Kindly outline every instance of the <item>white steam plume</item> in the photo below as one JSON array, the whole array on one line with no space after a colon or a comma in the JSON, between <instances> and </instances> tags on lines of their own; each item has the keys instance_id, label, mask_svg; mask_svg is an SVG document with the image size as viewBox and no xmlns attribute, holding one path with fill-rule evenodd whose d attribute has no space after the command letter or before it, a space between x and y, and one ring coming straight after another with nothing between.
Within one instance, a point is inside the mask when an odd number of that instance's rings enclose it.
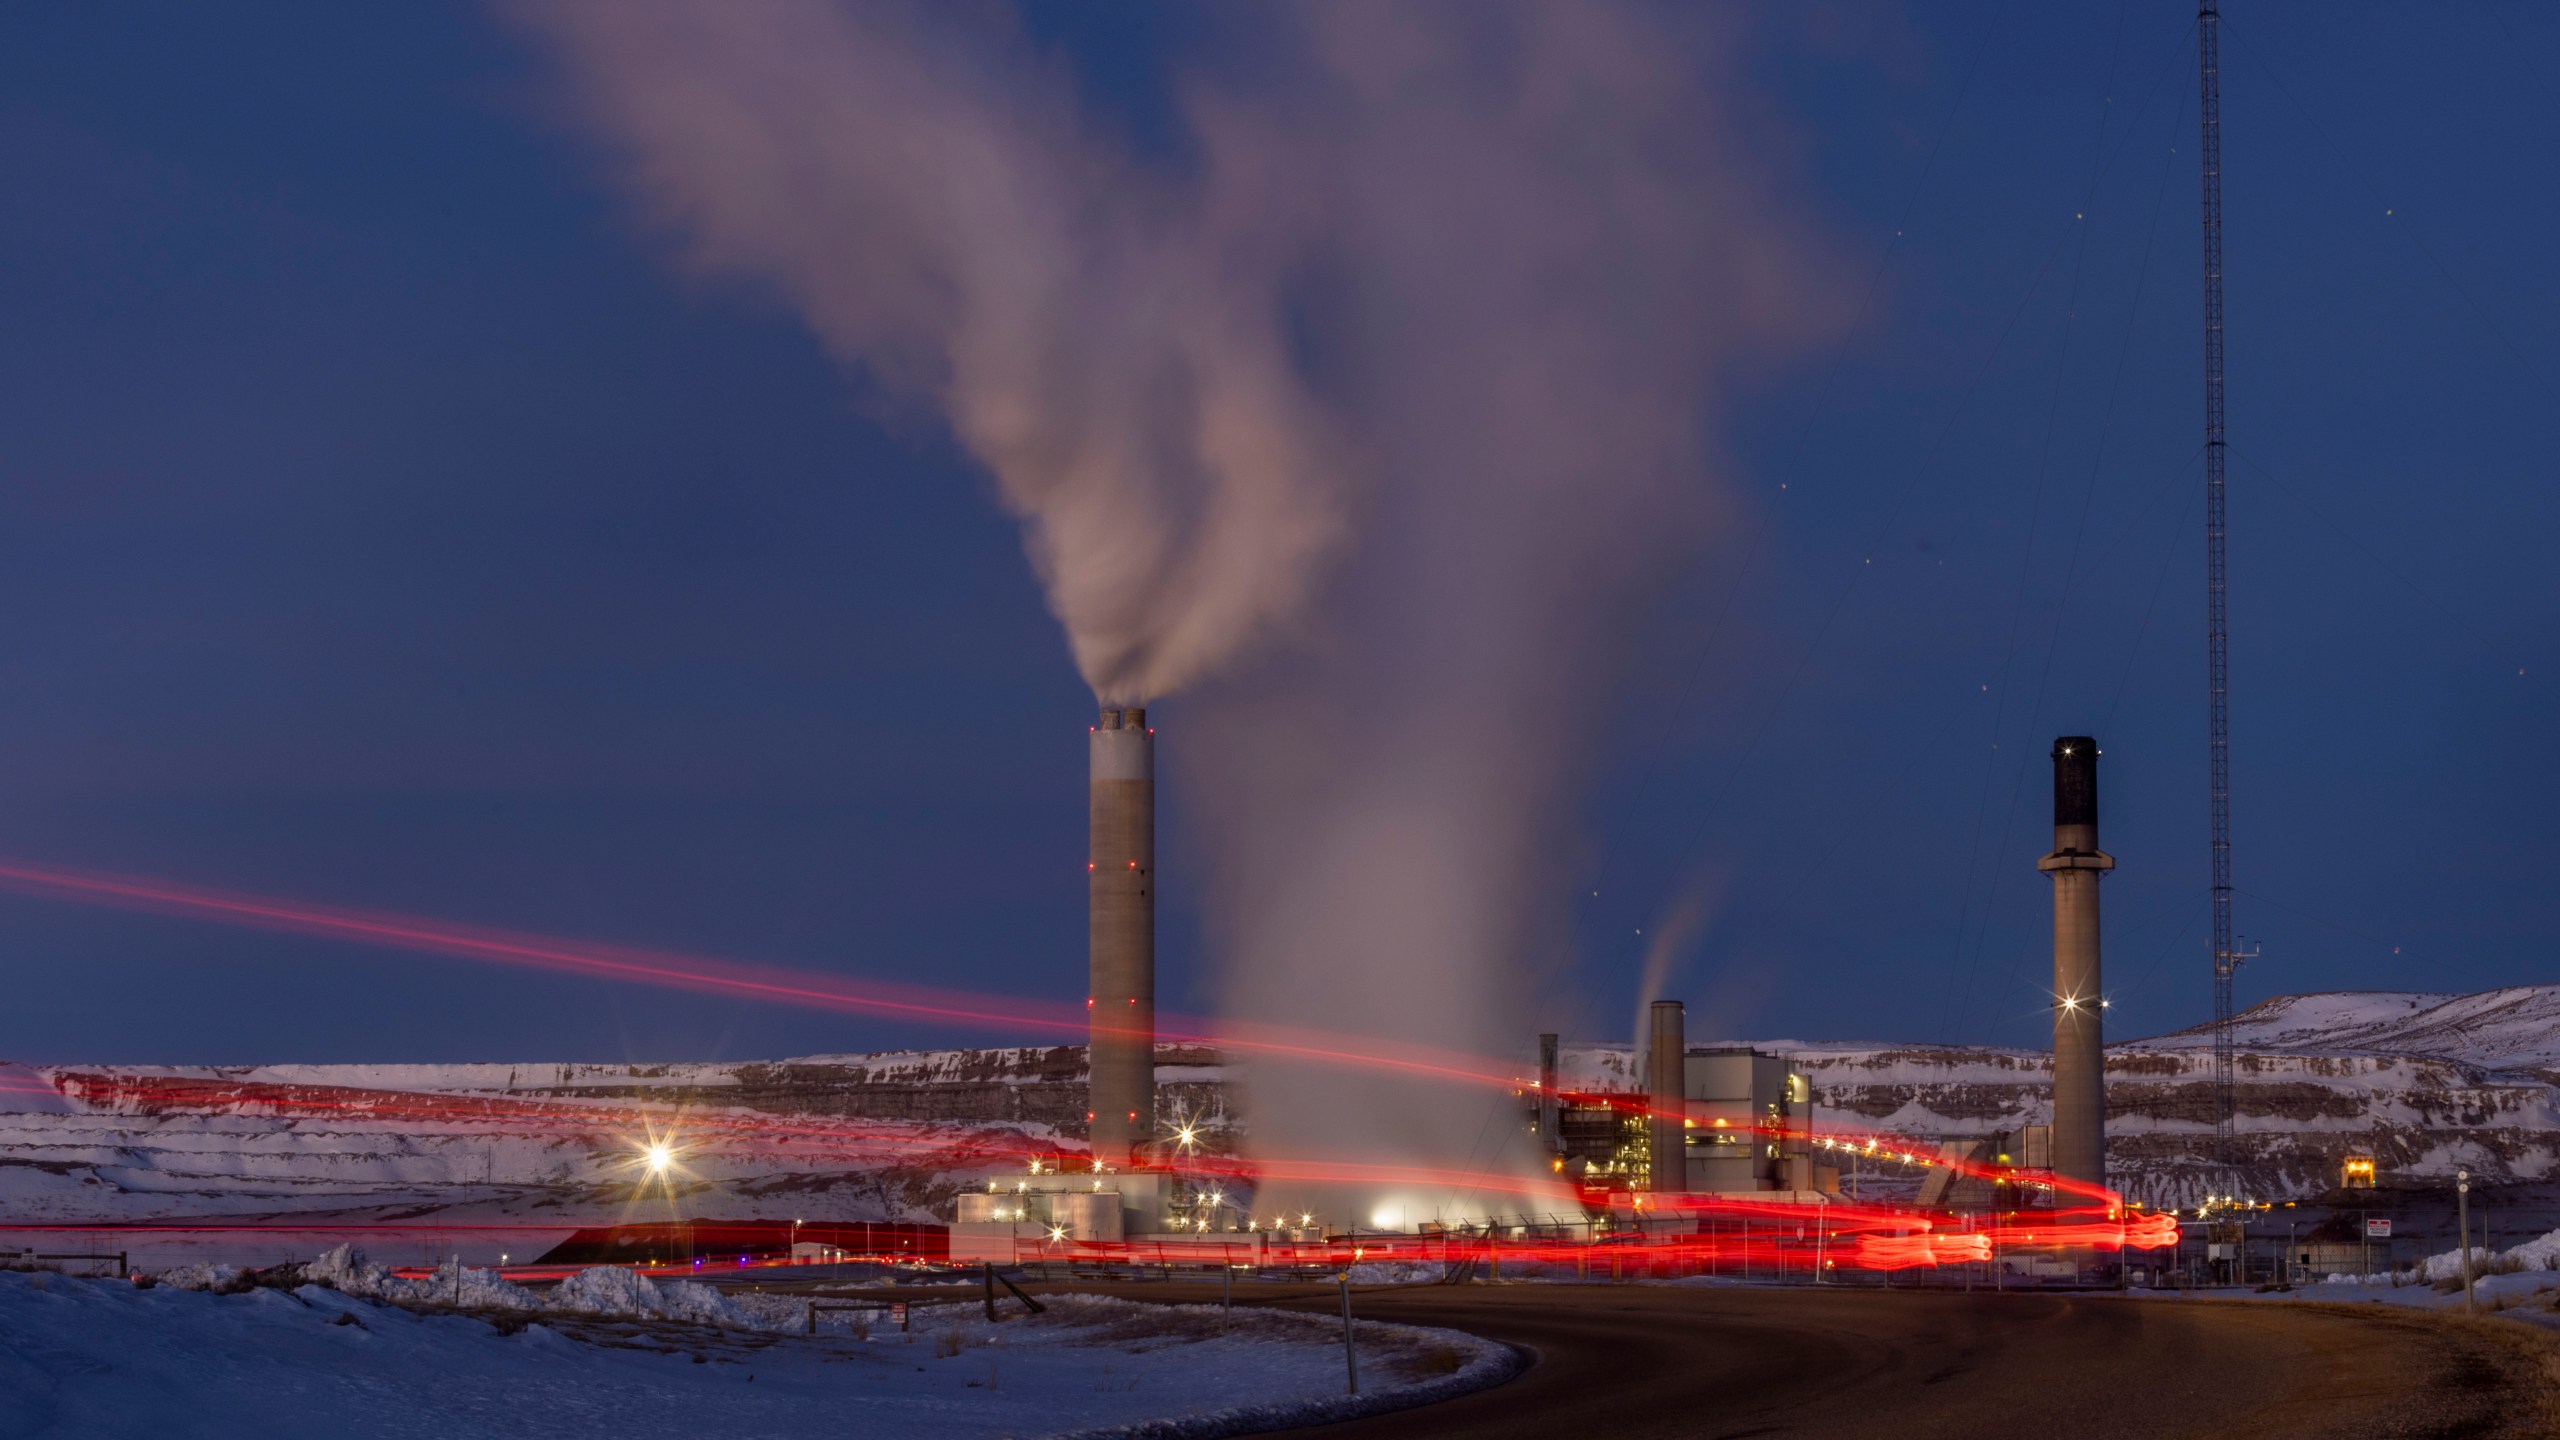
<instances>
[{"instance_id":1,"label":"white steam plume","mask_svg":"<svg viewBox=\"0 0 2560 1440\"><path fill-rule=\"evenodd\" d=\"M1109 698L1193 688L1175 755L1209 841L1212 922L1234 1016L1504 1057L1523 1047L1528 992L1568 951L1567 900L1582 862L1575 805L1612 719L1611 694L1668 568L1710 541L1719 518L1720 400L1842 320L1820 251L1770 174L1785 139L1739 99L1738 42L1716 13L1632 3L1310 3L1213 11L1240 62L1184 74L1180 162L1143 162L1080 111L1067 76L988 7L530 0L520 12L566 56L587 113L700 263L777 284L838 351L891 389L930 400L998 479L1089 679ZM1254 1147L1265 1154L1418 1163L1488 1178L1397 1191L1402 1214L1546 1207L1505 1192L1518 1100L1480 1089L1257 1061L1250 1078Z\"/></svg>"},{"instance_id":2,"label":"white steam plume","mask_svg":"<svg viewBox=\"0 0 2560 1440\"><path fill-rule=\"evenodd\" d=\"M894 394L932 402L1026 525L1028 549L1087 681L1107 700L1148 698L1191 682L1299 609L1315 562L1339 532L1339 460L1289 360L1276 257L1238 218L1138 169L1085 124L1066 76L1034 54L994 6L878 0L843 7L810 0L540 0L507 7L558 44L586 118L613 143L639 193L699 265L776 285L834 350Z\"/></svg>"},{"instance_id":3,"label":"white steam plume","mask_svg":"<svg viewBox=\"0 0 2560 1440\"><path fill-rule=\"evenodd\" d=\"M1646 943L1635 999L1635 1013L1630 1032L1633 1054L1644 1055L1650 1038L1650 1006L1655 1000L1677 998L1664 993L1677 969L1706 930L1711 894L1703 871L1688 884L1680 888L1644 932ZM1701 1016L1692 1016L1693 1027Z\"/></svg>"}]
</instances>

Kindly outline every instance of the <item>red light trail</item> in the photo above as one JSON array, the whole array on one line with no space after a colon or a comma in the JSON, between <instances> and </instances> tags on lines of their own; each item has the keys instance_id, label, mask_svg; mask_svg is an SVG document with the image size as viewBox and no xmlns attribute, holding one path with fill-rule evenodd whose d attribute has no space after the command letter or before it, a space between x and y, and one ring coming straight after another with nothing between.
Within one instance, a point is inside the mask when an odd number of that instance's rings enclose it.
<instances>
[{"instance_id":1,"label":"red light trail","mask_svg":"<svg viewBox=\"0 0 2560 1440\"><path fill-rule=\"evenodd\" d=\"M982 1024L1048 1036L1085 1038L1091 1025L1085 1008L809 974L709 958L306 903L133 877L0 862L0 890L653 986L949 1024ZM817 1125L677 1106L612 1106L337 1087L259 1086L158 1077L66 1075L65 1094L89 1084L111 1105L353 1115L410 1123L491 1121L627 1135L635 1123L672 1119L697 1143L780 1144L800 1140L882 1149L949 1164L1019 1162L1043 1150L990 1125L962 1137L894 1125ZM2175 1222L2161 1215L2124 1220L2116 1195L2100 1188L2038 1174L2035 1183L2095 1204L2086 1211L2042 1212L2041 1232L2013 1226L1955 1232L1916 1212L1837 1203L1808 1206L1669 1195L1651 1196L1657 1216L1710 1225L1723 1216L1748 1230L1752 1224L1812 1227L1828 1242L1856 1239L1850 1260L1864 1268L1894 1269L1986 1258L1993 1248L2155 1247L2175 1242ZM1211 1025L1168 1016L1154 1038L1297 1060L1379 1069L1525 1093L1538 1089L1495 1060L1346 1036L1246 1024ZM1572 1188L1554 1178L1270 1155L1252 1161L1203 1160L1193 1168L1246 1181L1284 1180L1465 1190L1554 1201ZM2013 1172L1951 1158L1905 1138L1832 1132L1823 1135L1763 1125L1758 1133L1877 1153L1994 1182L2017 1181ZM1716 1261L1720 1240L1681 1234L1655 1259ZM1613 1095L1606 1102L1629 1115L1650 1114L1640 1099ZM0 1091L36 1091L27 1078L0 1075Z\"/></svg>"},{"instance_id":2,"label":"red light trail","mask_svg":"<svg viewBox=\"0 0 2560 1440\"><path fill-rule=\"evenodd\" d=\"M253 1117L307 1116L404 1124L510 1124L630 1143L635 1126L669 1127L692 1153L715 1153L726 1144L762 1149L794 1142L841 1145L903 1163L930 1161L939 1167L1053 1161L1055 1151L997 1125L953 1133L912 1122L818 1123L667 1105L615 1105L424 1092L74 1072L62 1076L63 1095L116 1110L246 1113ZM1468 1191L1579 1208L1561 1182L1475 1171L1290 1156L1203 1157L1185 1165L1195 1176L1250 1184L1283 1181ZM1952 1217L1838 1200L1816 1203L1731 1196L1646 1195L1655 1224L1733 1222L1819 1226L1827 1235L1927 1233L1956 1223ZM2081 1211L2038 1211L2048 1236L2067 1232L2083 1245L2155 1245L2174 1242L2175 1222L2161 1215L2124 1222L2110 1205ZM2030 1229L2004 1244L2029 1244Z\"/></svg>"},{"instance_id":3,"label":"red light trail","mask_svg":"<svg viewBox=\"0 0 2560 1440\"><path fill-rule=\"evenodd\" d=\"M545 936L384 912L369 912L131 876L0 861L0 889L48 898L647 985L945 1024L981 1024L1058 1039L1084 1040L1092 1031L1087 1007L1024 1001L943 989L847 979L692 955ZM1501 1062L1362 1035L1331 1035L1249 1023L1220 1023L1161 1013L1152 1038L1163 1043L1196 1044L1299 1060L1381 1069L1476 1085L1517 1088Z\"/></svg>"},{"instance_id":4,"label":"red light trail","mask_svg":"<svg viewBox=\"0 0 2560 1440\"><path fill-rule=\"evenodd\" d=\"M32 895L697 992L950 1024L985 1024L1052 1037L1086 1038L1091 1025L1088 1009L928 988L849 980L691 955L571 940L382 912L368 912L137 877L0 861L0 888ZM1384 1070L1512 1091L1535 1091L1536 1085L1506 1070L1504 1062L1360 1036L1332 1035L1243 1022L1218 1023L1162 1014L1154 1038L1297 1060ZM2056 1190L2092 1200L2113 1199L2105 1189L2054 1177ZM1928 1155L1929 1162L1984 1179L2001 1178L1990 1168ZM1852 1141L1882 1142L1898 1153L1926 1153L1926 1147L1893 1137L1860 1135Z\"/></svg>"}]
</instances>

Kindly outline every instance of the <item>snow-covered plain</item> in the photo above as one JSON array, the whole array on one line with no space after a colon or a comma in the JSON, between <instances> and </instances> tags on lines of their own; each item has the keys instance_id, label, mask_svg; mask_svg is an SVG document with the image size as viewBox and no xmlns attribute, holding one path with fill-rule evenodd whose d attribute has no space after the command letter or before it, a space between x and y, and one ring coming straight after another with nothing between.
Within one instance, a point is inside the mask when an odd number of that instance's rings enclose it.
<instances>
[{"instance_id":1,"label":"snow-covered plain","mask_svg":"<svg viewBox=\"0 0 2560 1440\"><path fill-rule=\"evenodd\" d=\"M38 1273L0 1273L0 1436L151 1440L173 1437L542 1437L547 1440L651 1440L655 1437L826 1435L859 1440L1088 1434L1212 1435L1406 1404L1500 1380L1517 1363L1501 1348L1445 1332L1364 1324L1360 1338L1364 1407L1346 1400L1339 1330L1321 1318L1239 1310L1223 1333L1217 1310L1060 1296L1047 1314L991 1324L967 1305L917 1310L912 1332L877 1323L858 1337L837 1316L818 1338L613 1316L433 1313L386 1305L319 1285L219 1294Z\"/></svg>"}]
</instances>

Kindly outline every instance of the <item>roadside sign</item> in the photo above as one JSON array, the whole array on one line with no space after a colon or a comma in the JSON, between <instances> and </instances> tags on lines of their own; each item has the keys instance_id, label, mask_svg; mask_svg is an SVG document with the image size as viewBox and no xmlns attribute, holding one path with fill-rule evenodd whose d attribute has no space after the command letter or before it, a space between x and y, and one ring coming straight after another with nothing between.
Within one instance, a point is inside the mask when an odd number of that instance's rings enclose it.
<instances>
[{"instance_id":1,"label":"roadside sign","mask_svg":"<svg viewBox=\"0 0 2560 1440\"><path fill-rule=\"evenodd\" d=\"M2364 1221L2366 1239L2389 1239L2392 1234L2392 1221L2387 1218L2369 1218Z\"/></svg>"}]
</instances>

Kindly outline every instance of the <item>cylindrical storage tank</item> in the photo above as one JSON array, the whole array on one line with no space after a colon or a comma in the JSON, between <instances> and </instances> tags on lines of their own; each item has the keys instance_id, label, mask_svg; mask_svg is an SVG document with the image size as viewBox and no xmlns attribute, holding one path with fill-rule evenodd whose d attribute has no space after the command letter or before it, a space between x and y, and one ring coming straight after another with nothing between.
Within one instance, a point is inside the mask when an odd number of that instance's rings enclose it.
<instances>
[{"instance_id":1,"label":"cylindrical storage tank","mask_svg":"<svg viewBox=\"0 0 2560 1440\"><path fill-rule=\"evenodd\" d=\"M2098 848L2097 743L2089 736L2058 737L2051 755L2054 766L2054 851L2038 863L2053 881L2054 915L2053 1047L2054 1109L2051 1130L2051 1169L2057 1176L2097 1186L2105 1185L2103 1008L2099 891L2100 879L2115 863ZM2059 1203L2075 1203L2074 1197L2062 1196Z\"/></svg>"},{"instance_id":2,"label":"cylindrical storage tank","mask_svg":"<svg viewBox=\"0 0 2560 1440\"><path fill-rule=\"evenodd\" d=\"M1677 1000L1656 1000L1650 1006L1649 1040L1646 1059L1650 1187L1654 1192L1675 1193L1687 1191L1685 1068L1685 1006Z\"/></svg>"},{"instance_id":3,"label":"cylindrical storage tank","mask_svg":"<svg viewBox=\"0 0 2560 1440\"><path fill-rule=\"evenodd\" d=\"M1089 1140L1097 1166L1127 1168L1153 1136L1154 936L1154 867L1152 735L1144 708L1104 708L1091 735L1089 835Z\"/></svg>"}]
</instances>

